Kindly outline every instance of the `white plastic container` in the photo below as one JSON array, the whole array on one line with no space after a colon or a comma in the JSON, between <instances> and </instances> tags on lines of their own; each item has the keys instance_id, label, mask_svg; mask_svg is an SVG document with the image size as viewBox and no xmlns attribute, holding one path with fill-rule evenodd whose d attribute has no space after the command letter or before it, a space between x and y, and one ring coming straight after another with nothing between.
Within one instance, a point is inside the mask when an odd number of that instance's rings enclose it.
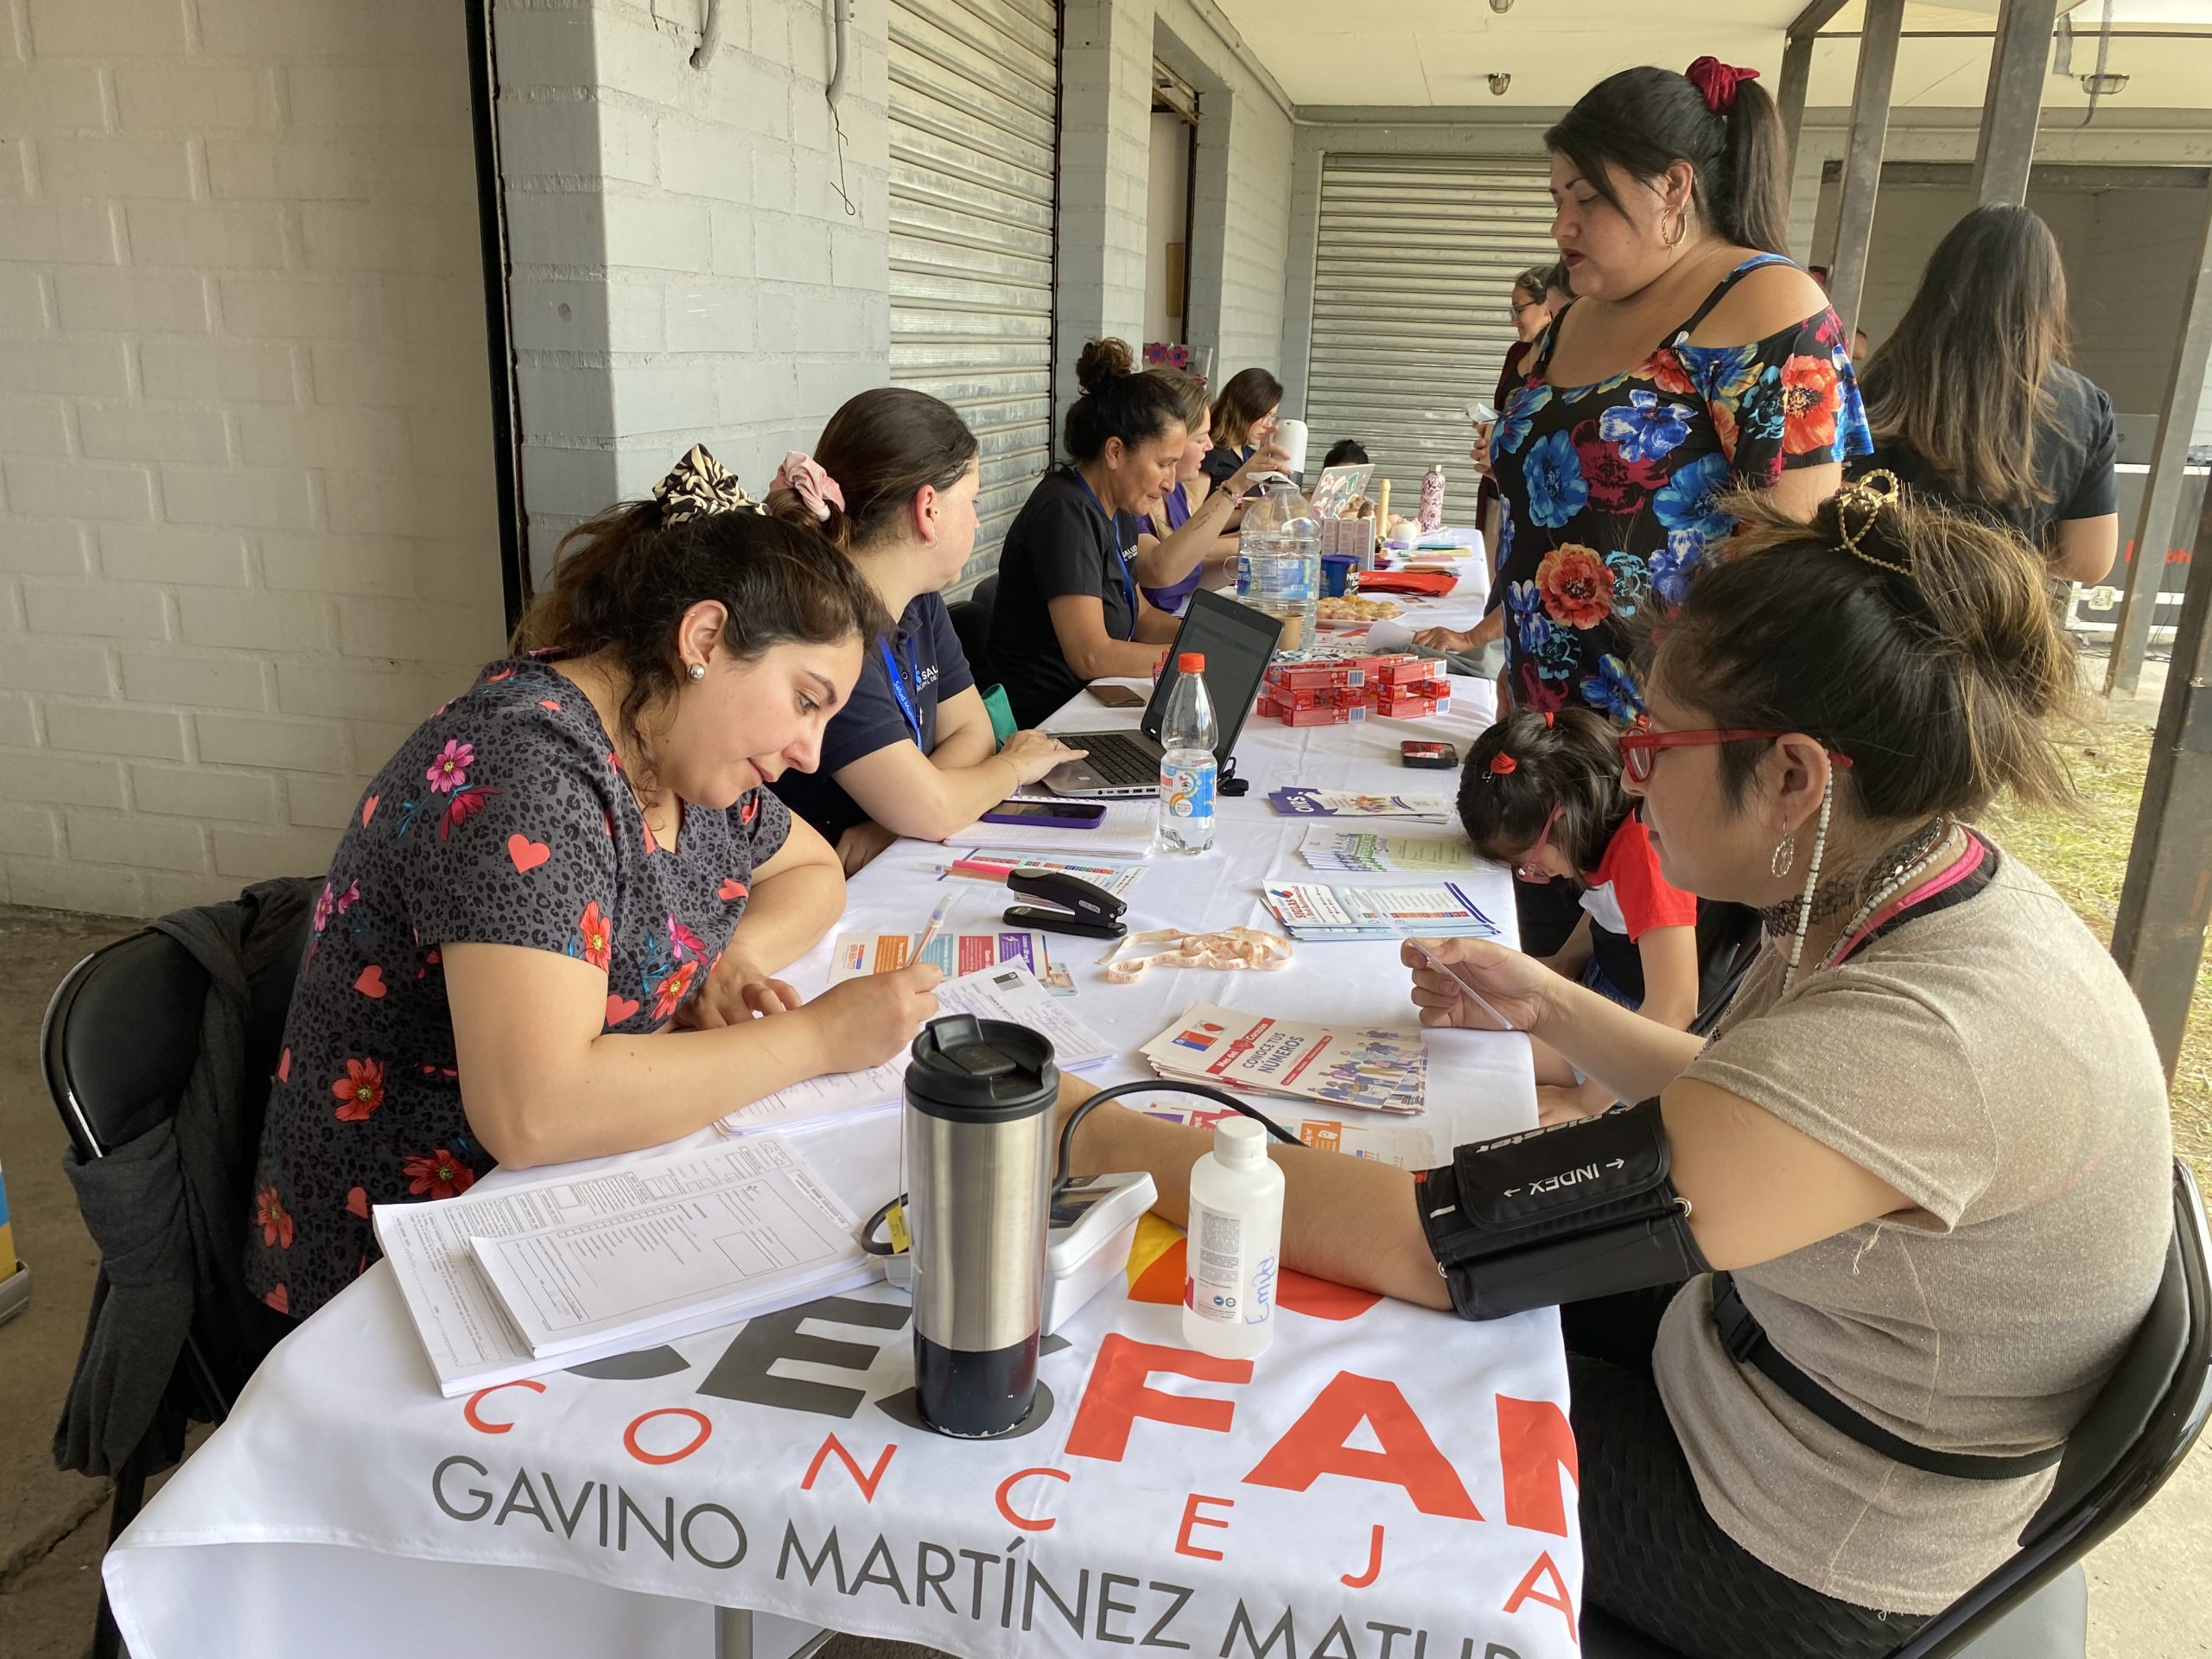
<instances>
[{"instance_id":1,"label":"white plastic container","mask_svg":"<svg viewBox=\"0 0 2212 1659\"><path fill-rule=\"evenodd\" d=\"M1236 1116L1217 1125L1212 1151L1198 1159L1192 1169L1183 1325L1185 1340L1199 1351L1218 1358L1248 1358L1263 1353L1272 1340L1284 1189L1283 1174L1267 1155L1267 1132L1252 1119Z\"/></svg>"}]
</instances>

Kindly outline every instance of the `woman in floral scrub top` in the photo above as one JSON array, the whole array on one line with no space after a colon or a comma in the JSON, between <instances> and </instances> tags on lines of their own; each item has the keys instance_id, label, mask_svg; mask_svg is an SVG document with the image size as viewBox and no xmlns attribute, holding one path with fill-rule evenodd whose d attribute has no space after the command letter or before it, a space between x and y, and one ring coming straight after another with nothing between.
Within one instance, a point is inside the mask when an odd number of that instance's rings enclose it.
<instances>
[{"instance_id":1,"label":"woman in floral scrub top","mask_svg":"<svg viewBox=\"0 0 2212 1659\"><path fill-rule=\"evenodd\" d=\"M1624 624L1676 608L1707 553L1735 526L1721 502L1730 490L1779 488L1804 512L1840 485L1843 461L1872 447L1840 323L1814 282L1780 254L1785 201L1779 128L1770 100L1740 72L1701 58L1688 76L1651 67L1622 72L1593 88L1549 134L1555 233L1580 296L1554 323L1491 434L1491 457L1504 497L1495 604L1503 603L1509 695L1516 706L1543 711L1580 702L1624 721L1642 712Z\"/></svg>"},{"instance_id":2,"label":"woman in floral scrub top","mask_svg":"<svg viewBox=\"0 0 2212 1659\"><path fill-rule=\"evenodd\" d=\"M838 987L805 1007L773 974L813 945L843 908L836 855L762 786L789 767L812 769L825 722L850 692L881 607L849 563L815 533L761 517L703 450L694 450L647 503L613 509L575 532L524 632L544 649L491 665L409 738L365 792L334 858L294 995L264 1132L247 1236L248 1281L277 1313L308 1315L377 1258L371 1205L455 1197L497 1164L544 1164L654 1146L700 1128L731 1108L812 1075L880 1063L904 1044L934 1006L931 968Z\"/></svg>"}]
</instances>

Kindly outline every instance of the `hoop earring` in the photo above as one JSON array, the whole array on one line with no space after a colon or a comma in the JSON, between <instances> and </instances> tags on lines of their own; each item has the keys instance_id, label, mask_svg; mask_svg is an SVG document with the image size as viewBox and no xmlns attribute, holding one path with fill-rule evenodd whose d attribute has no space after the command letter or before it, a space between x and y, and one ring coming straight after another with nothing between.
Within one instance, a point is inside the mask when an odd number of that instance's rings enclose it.
<instances>
[{"instance_id":1,"label":"hoop earring","mask_svg":"<svg viewBox=\"0 0 2212 1659\"><path fill-rule=\"evenodd\" d=\"M1687 209L1677 213L1673 233L1668 239L1666 245L1671 250L1679 249L1687 233Z\"/></svg>"},{"instance_id":2,"label":"hoop earring","mask_svg":"<svg viewBox=\"0 0 2212 1659\"><path fill-rule=\"evenodd\" d=\"M1794 865L1796 844L1794 832L1781 840L1774 849L1770 861L1771 874L1777 879L1787 876Z\"/></svg>"},{"instance_id":3,"label":"hoop earring","mask_svg":"<svg viewBox=\"0 0 2212 1659\"><path fill-rule=\"evenodd\" d=\"M706 676L707 669L704 664L695 662L688 665L687 671L688 677L694 683L702 681Z\"/></svg>"}]
</instances>

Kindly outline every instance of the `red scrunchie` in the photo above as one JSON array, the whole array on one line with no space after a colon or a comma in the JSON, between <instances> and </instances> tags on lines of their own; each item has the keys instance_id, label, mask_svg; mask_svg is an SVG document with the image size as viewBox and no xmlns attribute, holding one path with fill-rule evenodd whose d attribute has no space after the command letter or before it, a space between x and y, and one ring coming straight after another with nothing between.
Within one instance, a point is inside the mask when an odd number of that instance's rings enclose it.
<instances>
[{"instance_id":1,"label":"red scrunchie","mask_svg":"<svg viewBox=\"0 0 2212 1659\"><path fill-rule=\"evenodd\" d=\"M1697 88L1711 111L1726 118L1732 110L1740 82L1760 78L1758 68L1732 67L1708 54L1696 59L1684 73Z\"/></svg>"}]
</instances>

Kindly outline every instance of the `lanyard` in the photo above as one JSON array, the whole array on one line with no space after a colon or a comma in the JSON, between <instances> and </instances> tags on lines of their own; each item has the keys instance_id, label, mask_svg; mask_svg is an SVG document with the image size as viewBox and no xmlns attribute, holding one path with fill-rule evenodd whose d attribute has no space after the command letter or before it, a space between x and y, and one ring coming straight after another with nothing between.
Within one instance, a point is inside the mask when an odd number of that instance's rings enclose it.
<instances>
[{"instance_id":1,"label":"lanyard","mask_svg":"<svg viewBox=\"0 0 2212 1659\"><path fill-rule=\"evenodd\" d=\"M906 677L902 677L899 663L894 657L887 638L879 638L879 645L892 690L905 721L918 747L927 748L924 743L922 721L918 709L920 683L918 672L912 667L911 641L907 647ZM908 690L909 678L913 688L911 697Z\"/></svg>"},{"instance_id":2,"label":"lanyard","mask_svg":"<svg viewBox=\"0 0 2212 1659\"><path fill-rule=\"evenodd\" d=\"M1070 471L1092 505L1105 519L1114 545L1116 567L1124 594L1129 619L1129 632L1126 637L1133 641L1138 617L1138 610L1134 582L1124 551L1120 543L1120 527L1114 515L1108 513L1097 495L1077 468L1071 467Z\"/></svg>"}]
</instances>

